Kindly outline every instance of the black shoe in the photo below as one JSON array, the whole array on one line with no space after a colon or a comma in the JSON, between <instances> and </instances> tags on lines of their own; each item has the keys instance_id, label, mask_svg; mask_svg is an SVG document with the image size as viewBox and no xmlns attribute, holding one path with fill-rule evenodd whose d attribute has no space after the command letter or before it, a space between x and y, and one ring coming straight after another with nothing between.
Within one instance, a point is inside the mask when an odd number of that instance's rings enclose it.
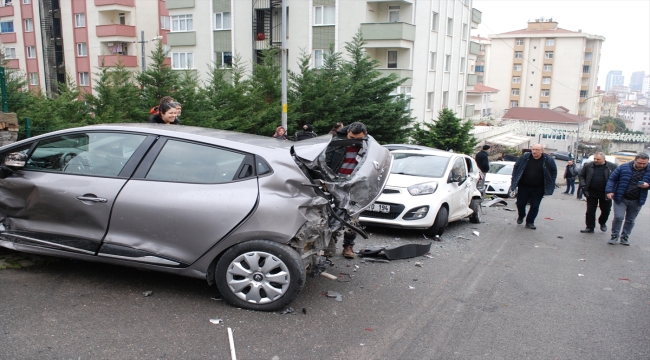
<instances>
[{"instance_id":1,"label":"black shoe","mask_svg":"<svg viewBox=\"0 0 650 360\"><path fill-rule=\"evenodd\" d=\"M523 218L517 218L516 222L518 223L516 224L522 224L523 222Z\"/></svg>"},{"instance_id":2,"label":"black shoe","mask_svg":"<svg viewBox=\"0 0 650 360\"><path fill-rule=\"evenodd\" d=\"M601 223L600 228L602 232L606 232L607 231L607 227L606 224L602 224Z\"/></svg>"},{"instance_id":3,"label":"black shoe","mask_svg":"<svg viewBox=\"0 0 650 360\"><path fill-rule=\"evenodd\" d=\"M592 228L586 228L582 230L579 231L582 233L594 233L594 229Z\"/></svg>"},{"instance_id":4,"label":"black shoe","mask_svg":"<svg viewBox=\"0 0 650 360\"><path fill-rule=\"evenodd\" d=\"M623 245L629 246L628 237L626 236L622 236L620 240L620 244Z\"/></svg>"},{"instance_id":5,"label":"black shoe","mask_svg":"<svg viewBox=\"0 0 650 360\"><path fill-rule=\"evenodd\" d=\"M534 224L530 223L528 224L526 224L525 227L526 228L534 230L536 229L536 226Z\"/></svg>"},{"instance_id":6,"label":"black shoe","mask_svg":"<svg viewBox=\"0 0 650 360\"><path fill-rule=\"evenodd\" d=\"M608 240L608 244L615 245L618 243L618 236L616 235L612 235L609 241Z\"/></svg>"}]
</instances>

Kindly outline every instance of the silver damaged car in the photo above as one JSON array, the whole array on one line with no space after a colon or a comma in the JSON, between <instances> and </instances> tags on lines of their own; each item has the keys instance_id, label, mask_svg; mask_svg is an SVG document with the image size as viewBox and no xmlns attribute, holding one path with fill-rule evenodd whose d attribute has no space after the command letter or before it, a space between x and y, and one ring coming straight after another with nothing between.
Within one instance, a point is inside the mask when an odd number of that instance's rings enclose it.
<instances>
[{"instance_id":1,"label":"silver damaged car","mask_svg":"<svg viewBox=\"0 0 650 360\"><path fill-rule=\"evenodd\" d=\"M18 251L129 266L204 279L217 286L224 299L238 307L266 311L280 310L294 300L304 285L308 272L314 275L324 271L326 256L336 250L335 244L347 230L367 236L358 225L358 215L376 200L386 183L392 162L390 154L371 137L358 141L361 148L356 169L349 177L342 177L327 165L327 154L339 145L328 135L296 143L246 134L192 127L151 124L118 124L74 128L38 136L0 148L0 246Z\"/></svg>"}]
</instances>

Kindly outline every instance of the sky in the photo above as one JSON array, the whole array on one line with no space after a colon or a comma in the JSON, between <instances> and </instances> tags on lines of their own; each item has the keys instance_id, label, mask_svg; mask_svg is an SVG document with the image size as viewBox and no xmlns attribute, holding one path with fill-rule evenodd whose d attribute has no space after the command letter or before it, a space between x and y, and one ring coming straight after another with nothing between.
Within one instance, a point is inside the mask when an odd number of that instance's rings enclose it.
<instances>
[{"instance_id":1,"label":"sky","mask_svg":"<svg viewBox=\"0 0 650 360\"><path fill-rule=\"evenodd\" d=\"M645 71L646 75L650 75L650 0L473 0L473 7L482 12L482 21L478 29L472 30L472 35L486 37L490 34L497 34L527 28L527 22L541 17L550 18L558 22L558 27L573 31L581 29L583 33L604 36L598 79L598 83L604 91L607 73L611 70L622 70L625 80L625 86L629 85L631 73L637 71Z\"/></svg>"}]
</instances>

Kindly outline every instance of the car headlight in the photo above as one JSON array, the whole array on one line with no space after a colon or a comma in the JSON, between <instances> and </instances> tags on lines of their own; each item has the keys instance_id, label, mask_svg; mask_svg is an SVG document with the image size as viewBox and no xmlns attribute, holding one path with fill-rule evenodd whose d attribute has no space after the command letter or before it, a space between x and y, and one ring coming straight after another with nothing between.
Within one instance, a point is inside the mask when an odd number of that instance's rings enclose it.
<instances>
[{"instance_id":1,"label":"car headlight","mask_svg":"<svg viewBox=\"0 0 650 360\"><path fill-rule=\"evenodd\" d=\"M407 188L409 193L414 196L422 195L431 194L435 192L438 186L438 182L428 182L430 183L425 183L413 185Z\"/></svg>"}]
</instances>

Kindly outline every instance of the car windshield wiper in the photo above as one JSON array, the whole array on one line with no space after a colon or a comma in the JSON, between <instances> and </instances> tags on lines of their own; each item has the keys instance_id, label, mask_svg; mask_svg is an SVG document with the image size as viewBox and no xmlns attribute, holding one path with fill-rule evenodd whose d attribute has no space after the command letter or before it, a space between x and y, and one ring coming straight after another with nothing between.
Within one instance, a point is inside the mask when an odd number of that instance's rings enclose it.
<instances>
[{"instance_id":1,"label":"car windshield wiper","mask_svg":"<svg viewBox=\"0 0 650 360\"><path fill-rule=\"evenodd\" d=\"M409 174L411 173L397 172L399 173L394 173L397 174L403 175L414 176L419 176L421 175Z\"/></svg>"}]
</instances>

